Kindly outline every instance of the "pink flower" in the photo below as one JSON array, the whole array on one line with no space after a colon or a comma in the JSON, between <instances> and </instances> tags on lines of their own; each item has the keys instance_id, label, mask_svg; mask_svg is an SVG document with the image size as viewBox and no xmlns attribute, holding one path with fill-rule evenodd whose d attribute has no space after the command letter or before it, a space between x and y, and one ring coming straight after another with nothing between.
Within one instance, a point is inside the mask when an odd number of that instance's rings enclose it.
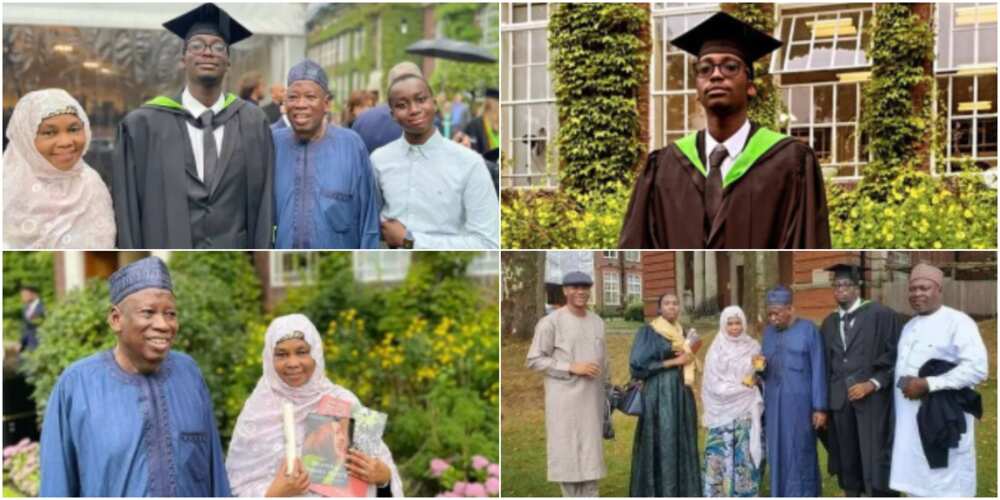
<instances>
[{"instance_id":1,"label":"pink flower","mask_svg":"<svg viewBox=\"0 0 1000 500\"><path fill-rule=\"evenodd\" d=\"M456 496L464 496L466 491L467 486L466 482L459 481L455 483L452 492Z\"/></svg>"},{"instance_id":2,"label":"pink flower","mask_svg":"<svg viewBox=\"0 0 1000 500\"><path fill-rule=\"evenodd\" d=\"M487 493L485 487L480 483L468 483L468 484L465 490L465 497L486 497Z\"/></svg>"},{"instance_id":3,"label":"pink flower","mask_svg":"<svg viewBox=\"0 0 1000 500\"><path fill-rule=\"evenodd\" d=\"M500 478L500 468L499 464L490 464L487 469L488 471L489 476L496 478Z\"/></svg>"},{"instance_id":4,"label":"pink flower","mask_svg":"<svg viewBox=\"0 0 1000 500\"><path fill-rule=\"evenodd\" d=\"M450 468L450 464L446 461L438 458L433 458L430 463L431 477L440 477L446 469Z\"/></svg>"},{"instance_id":5,"label":"pink flower","mask_svg":"<svg viewBox=\"0 0 1000 500\"><path fill-rule=\"evenodd\" d=\"M490 477L485 483L486 490L490 496L497 496L500 491L500 482L498 478L494 477Z\"/></svg>"},{"instance_id":6,"label":"pink flower","mask_svg":"<svg viewBox=\"0 0 1000 500\"><path fill-rule=\"evenodd\" d=\"M481 470L487 467L491 462L485 457L481 455L476 455L472 457L472 465L475 470Z\"/></svg>"}]
</instances>

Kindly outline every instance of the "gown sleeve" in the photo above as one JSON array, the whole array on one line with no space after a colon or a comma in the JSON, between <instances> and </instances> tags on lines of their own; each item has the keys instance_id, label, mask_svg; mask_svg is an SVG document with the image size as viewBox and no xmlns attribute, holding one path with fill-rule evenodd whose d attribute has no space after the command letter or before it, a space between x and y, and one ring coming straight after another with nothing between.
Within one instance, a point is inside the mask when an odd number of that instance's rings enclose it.
<instances>
[{"instance_id":1,"label":"gown sleeve","mask_svg":"<svg viewBox=\"0 0 1000 500\"><path fill-rule=\"evenodd\" d=\"M263 161L263 188L260 193L252 193L258 197L257 204L257 214L249 214L256 222L253 227L254 235L249 235L251 248L265 249L274 248L274 223L275 203L273 193L273 182L275 159L275 150L271 130L265 118L261 120L261 134L260 149ZM260 113L263 118L263 112Z\"/></svg>"},{"instance_id":2,"label":"gown sleeve","mask_svg":"<svg viewBox=\"0 0 1000 500\"><path fill-rule=\"evenodd\" d=\"M112 187L111 191L117 234L117 247L122 249L143 248L140 223L141 218L139 194L140 181L135 163L136 149L129 127L130 122L127 117L118 127L112 162Z\"/></svg>"},{"instance_id":3,"label":"gown sleeve","mask_svg":"<svg viewBox=\"0 0 1000 500\"><path fill-rule=\"evenodd\" d=\"M804 154L803 164L799 179L797 211L791 219L792 227L783 233L789 236L789 240L782 245L783 248L831 248L831 241L829 229L828 211L825 193L825 185L820 167L814 152L807 148Z\"/></svg>"},{"instance_id":4,"label":"gown sleeve","mask_svg":"<svg viewBox=\"0 0 1000 500\"><path fill-rule=\"evenodd\" d=\"M644 169L638 174L624 218L618 244L619 248L628 249L652 248L652 239L650 231L655 224L655 214L649 213L649 208L656 189L655 183L657 159L659 154L664 154L659 150L650 153Z\"/></svg>"},{"instance_id":5,"label":"gown sleeve","mask_svg":"<svg viewBox=\"0 0 1000 500\"><path fill-rule=\"evenodd\" d=\"M40 441L40 497L74 497L81 496L79 474L76 459L76 450L69 415L72 405L69 392L64 378L60 378L48 400Z\"/></svg>"},{"instance_id":6,"label":"gown sleeve","mask_svg":"<svg viewBox=\"0 0 1000 500\"><path fill-rule=\"evenodd\" d=\"M630 352L629 365L632 378L644 380L667 369L675 369L676 367L667 368L663 366L663 361L673 357L672 351L663 348L663 342L651 332L649 325L643 325L637 332Z\"/></svg>"},{"instance_id":7,"label":"gown sleeve","mask_svg":"<svg viewBox=\"0 0 1000 500\"><path fill-rule=\"evenodd\" d=\"M897 347L903 324L902 318L894 311L888 308L881 308L877 316L877 329L880 354L874 361L875 372L872 377L878 384L878 389L889 388L891 392L893 385L894 371L897 354Z\"/></svg>"}]
</instances>

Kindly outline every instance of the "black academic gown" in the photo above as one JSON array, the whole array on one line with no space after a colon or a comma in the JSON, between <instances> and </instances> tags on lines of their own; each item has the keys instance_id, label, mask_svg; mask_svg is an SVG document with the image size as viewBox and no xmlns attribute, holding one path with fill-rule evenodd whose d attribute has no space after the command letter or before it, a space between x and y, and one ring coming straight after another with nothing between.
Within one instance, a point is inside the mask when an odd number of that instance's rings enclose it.
<instances>
[{"instance_id":1,"label":"black academic gown","mask_svg":"<svg viewBox=\"0 0 1000 500\"><path fill-rule=\"evenodd\" d=\"M113 164L112 193L120 248L195 248L204 249L271 248L273 231L273 194L274 148L266 117L259 108L229 93L224 109L214 118L215 123L224 123L225 130L215 175L204 182L198 178L194 156L186 123L194 119L181 105L180 96L155 98L127 115L119 126Z\"/></svg>"},{"instance_id":2,"label":"black academic gown","mask_svg":"<svg viewBox=\"0 0 1000 500\"><path fill-rule=\"evenodd\" d=\"M712 249L774 249L829 248L831 244L824 183L818 161L810 148L793 138L785 137L768 148L737 178L724 188L722 203L710 225L704 218L704 194L706 177L676 143L650 153L645 167L639 174L627 209L619 242L620 248L647 249L657 248ZM693 142L701 165L705 165L704 130L697 133ZM749 138L741 156L747 153L759 130L763 138L769 132L751 123Z\"/></svg>"},{"instance_id":3,"label":"black academic gown","mask_svg":"<svg viewBox=\"0 0 1000 500\"><path fill-rule=\"evenodd\" d=\"M831 411L826 442L829 451L828 470L830 474L837 475L842 489L870 494L874 491L888 492L894 421L893 404L893 377L898 341L904 321L895 311L875 302L866 302L855 311L853 321L845 333L847 344L846 352L839 331L841 319L837 311L824 318L821 328L827 362L829 407ZM880 385L879 389L860 401L850 402L847 395L850 385L873 379Z\"/></svg>"}]
</instances>

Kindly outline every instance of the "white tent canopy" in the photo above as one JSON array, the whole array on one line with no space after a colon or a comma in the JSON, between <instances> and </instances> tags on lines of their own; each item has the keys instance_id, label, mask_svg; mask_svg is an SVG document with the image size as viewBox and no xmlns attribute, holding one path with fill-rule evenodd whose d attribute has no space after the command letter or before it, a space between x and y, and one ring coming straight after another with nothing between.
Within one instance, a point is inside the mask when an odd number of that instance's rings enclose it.
<instances>
[{"instance_id":1,"label":"white tent canopy","mask_svg":"<svg viewBox=\"0 0 1000 500\"><path fill-rule=\"evenodd\" d=\"M3 24L64 26L102 28L142 29L159 30L164 22L201 4L192 2L178 3L40 3L4 3L3 7ZM306 35L307 3L217 3L228 13L255 34L294 36Z\"/></svg>"}]
</instances>

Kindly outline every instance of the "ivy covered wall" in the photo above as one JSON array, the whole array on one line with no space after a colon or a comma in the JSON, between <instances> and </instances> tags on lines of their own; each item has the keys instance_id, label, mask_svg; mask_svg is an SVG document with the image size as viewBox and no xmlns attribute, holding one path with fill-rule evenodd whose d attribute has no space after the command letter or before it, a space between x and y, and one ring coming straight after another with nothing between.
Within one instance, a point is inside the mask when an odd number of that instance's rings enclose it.
<instances>
[{"instance_id":1,"label":"ivy covered wall","mask_svg":"<svg viewBox=\"0 0 1000 500\"><path fill-rule=\"evenodd\" d=\"M769 71L772 54L754 62L754 84L757 90L757 95L750 99L748 106L748 116L751 121L772 130L780 130L780 122L779 117L783 109L783 105L780 94ZM764 3L729 3L722 5L722 10L766 33L773 33L775 26L774 4Z\"/></svg>"},{"instance_id":2,"label":"ivy covered wall","mask_svg":"<svg viewBox=\"0 0 1000 500\"><path fill-rule=\"evenodd\" d=\"M466 92L491 87L499 88L499 64L466 63L437 59L433 73L430 78L430 82L435 91L443 90L450 95L459 92ZM498 22L498 4L454 3L450 4L434 4L434 16L442 25L443 37L468 42L478 45L482 42L484 15L488 9L495 12L491 22ZM493 49L493 54L499 57L499 49Z\"/></svg>"}]
</instances>

